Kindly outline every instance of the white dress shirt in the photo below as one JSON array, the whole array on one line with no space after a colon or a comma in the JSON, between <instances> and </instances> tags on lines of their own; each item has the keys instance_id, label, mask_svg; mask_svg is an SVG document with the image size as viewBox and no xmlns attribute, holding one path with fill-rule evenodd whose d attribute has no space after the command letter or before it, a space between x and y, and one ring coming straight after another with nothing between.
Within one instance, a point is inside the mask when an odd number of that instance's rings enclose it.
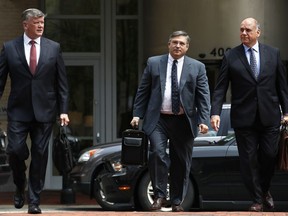
<instances>
[{"instance_id":1,"label":"white dress shirt","mask_svg":"<svg viewBox=\"0 0 288 216\"><path fill-rule=\"evenodd\" d=\"M164 97L162 102L161 113L166 114L173 114L172 111L171 91L171 75L173 62L174 60L170 54L169 53L168 60L166 76L166 80L164 93ZM177 75L178 87L179 87L182 71L184 60L184 56L179 59L177 59ZM179 114L183 114L184 112L182 107L180 105L180 110ZM179 93L180 95L180 92Z\"/></svg>"},{"instance_id":2,"label":"white dress shirt","mask_svg":"<svg viewBox=\"0 0 288 216\"><path fill-rule=\"evenodd\" d=\"M26 60L28 64L29 67L30 65L30 54L31 46L30 41L33 39L30 39L24 32L24 45ZM34 39L36 48L37 61L37 65L36 63L37 66L40 54L40 37L36 38L38 39Z\"/></svg>"}]
</instances>

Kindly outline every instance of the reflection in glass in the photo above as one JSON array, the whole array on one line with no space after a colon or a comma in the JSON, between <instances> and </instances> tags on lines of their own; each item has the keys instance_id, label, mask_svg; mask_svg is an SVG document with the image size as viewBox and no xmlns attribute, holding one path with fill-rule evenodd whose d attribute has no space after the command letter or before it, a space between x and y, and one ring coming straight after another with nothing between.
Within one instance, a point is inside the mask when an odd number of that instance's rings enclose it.
<instances>
[{"instance_id":1,"label":"reflection in glass","mask_svg":"<svg viewBox=\"0 0 288 216\"><path fill-rule=\"evenodd\" d=\"M100 4L100 0L48 0L50 1L45 1L46 11L47 15L52 14L71 15L100 15L101 10Z\"/></svg>"},{"instance_id":2,"label":"reflection in glass","mask_svg":"<svg viewBox=\"0 0 288 216\"><path fill-rule=\"evenodd\" d=\"M121 137L122 131L128 128L132 117L132 109L134 97L138 86L138 24L137 20L117 20L117 36L116 40L117 48L117 125L118 137Z\"/></svg>"},{"instance_id":3,"label":"reflection in glass","mask_svg":"<svg viewBox=\"0 0 288 216\"><path fill-rule=\"evenodd\" d=\"M45 36L60 43L63 52L100 52L100 20L89 20L85 19L81 20L69 19L71 20L65 19L47 19L45 22Z\"/></svg>"},{"instance_id":4,"label":"reflection in glass","mask_svg":"<svg viewBox=\"0 0 288 216\"><path fill-rule=\"evenodd\" d=\"M116 3L116 14L119 15L137 15L138 13L138 0L117 0Z\"/></svg>"},{"instance_id":5,"label":"reflection in glass","mask_svg":"<svg viewBox=\"0 0 288 216\"><path fill-rule=\"evenodd\" d=\"M69 117L70 121L69 126L71 130L73 135L78 137L82 144L86 142L85 147L93 145L93 103L94 99L93 94L93 66L67 66L66 68L68 80L69 88Z\"/></svg>"}]
</instances>

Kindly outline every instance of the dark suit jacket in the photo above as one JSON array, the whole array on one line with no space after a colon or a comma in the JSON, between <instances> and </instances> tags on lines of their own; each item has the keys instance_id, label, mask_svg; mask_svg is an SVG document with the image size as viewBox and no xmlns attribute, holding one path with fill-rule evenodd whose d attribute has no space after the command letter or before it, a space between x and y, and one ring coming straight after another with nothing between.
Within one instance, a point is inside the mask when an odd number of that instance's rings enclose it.
<instances>
[{"instance_id":1,"label":"dark suit jacket","mask_svg":"<svg viewBox=\"0 0 288 216\"><path fill-rule=\"evenodd\" d=\"M248 127L252 125L255 119L257 111L264 126L276 126L280 124L281 114L280 105L284 114L288 113L288 96L286 72L285 68L281 62L279 50L275 48L259 43L260 57L260 73L258 79L255 78L246 57L243 45L238 46L225 53L217 84L214 91L211 111L211 115L219 115L221 112L222 104L225 98L229 82L231 82L231 91L232 95L231 102L231 124L233 128Z\"/></svg>"},{"instance_id":2,"label":"dark suit jacket","mask_svg":"<svg viewBox=\"0 0 288 216\"><path fill-rule=\"evenodd\" d=\"M11 81L11 90L8 101L7 113L9 121L20 121L27 122L35 120L35 119L40 122L52 122L56 120L56 115L62 113L68 113L68 86L64 62L63 61L59 44L53 41L43 37L41 37L41 50L39 59L36 70L36 73L33 77L30 71L25 56L23 40L23 36L21 36L4 44L0 56L0 96L2 97L8 74L9 74Z\"/></svg>"},{"instance_id":3,"label":"dark suit jacket","mask_svg":"<svg viewBox=\"0 0 288 216\"><path fill-rule=\"evenodd\" d=\"M168 58L168 54L165 55L155 56L148 59L146 68L145 68L140 85L137 92L134 104L133 116L144 118L143 123L143 130L149 135L152 133L159 119L160 115L161 107L164 94L166 78ZM197 137L197 125L201 123L207 124L207 120L209 119L210 95L206 72L204 64L194 59L185 56L183 66L179 87L180 95L180 99L186 115L188 117L193 134Z\"/></svg>"}]
</instances>

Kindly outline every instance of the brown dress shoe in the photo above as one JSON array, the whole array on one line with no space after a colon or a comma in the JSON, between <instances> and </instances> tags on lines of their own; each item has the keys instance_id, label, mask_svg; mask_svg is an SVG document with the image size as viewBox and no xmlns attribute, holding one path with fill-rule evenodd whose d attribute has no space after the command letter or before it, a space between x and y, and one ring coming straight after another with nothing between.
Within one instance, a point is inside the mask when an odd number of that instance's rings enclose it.
<instances>
[{"instance_id":1,"label":"brown dress shoe","mask_svg":"<svg viewBox=\"0 0 288 216\"><path fill-rule=\"evenodd\" d=\"M269 209L274 209L274 202L272 197L269 191L268 191L266 195L264 195L263 200L263 202L264 206L268 208Z\"/></svg>"},{"instance_id":2,"label":"brown dress shoe","mask_svg":"<svg viewBox=\"0 0 288 216\"><path fill-rule=\"evenodd\" d=\"M262 212L263 210L263 205L261 204L255 203L251 205L249 209L249 211L258 212Z\"/></svg>"},{"instance_id":3,"label":"brown dress shoe","mask_svg":"<svg viewBox=\"0 0 288 216\"><path fill-rule=\"evenodd\" d=\"M151 207L152 212L153 211L159 210L162 208L160 207L165 207L167 204L166 198L161 197L159 198L155 198L153 203Z\"/></svg>"},{"instance_id":4,"label":"brown dress shoe","mask_svg":"<svg viewBox=\"0 0 288 216\"><path fill-rule=\"evenodd\" d=\"M183 212L184 210L182 206L180 205L172 205L172 212Z\"/></svg>"}]
</instances>

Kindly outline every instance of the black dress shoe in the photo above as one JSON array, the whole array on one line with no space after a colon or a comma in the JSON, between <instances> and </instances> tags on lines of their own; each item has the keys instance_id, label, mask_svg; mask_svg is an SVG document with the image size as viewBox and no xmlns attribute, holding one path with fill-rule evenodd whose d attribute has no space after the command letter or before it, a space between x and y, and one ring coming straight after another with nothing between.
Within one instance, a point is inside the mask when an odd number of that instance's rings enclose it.
<instances>
[{"instance_id":1,"label":"black dress shoe","mask_svg":"<svg viewBox=\"0 0 288 216\"><path fill-rule=\"evenodd\" d=\"M172 212L184 212L184 210L182 206L180 205L172 205Z\"/></svg>"},{"instance_id":2,"label":"black dress shoe","mask_svg":"<svg viewBox=\"0 0 288 216\"><path fill-rule=\"evenodd\" d=\"M38 205L34 204L30 205L29 204L28 210L28 214L41 214L42 212Z\"/></svg>"},{"instance_id":3,"label":"black dress shoe","mask_svg":"<svg viewBox=\"0 0 288 216\"><path fill-rule=\"evenodd\" d=\"M25 200L24 191L21 191L17 189L14 195L14 204L15 208L20 209L24 206Z\"/></svg>"},{"instance_id":4,"label":"black dress shoe","mask_svg":"<svg viewBox=\"0 0 288 216\"><path fill-rule=\"evenodd\" d=\"M256 212L262 212L263 210L263 204L261 204L255 203L251 205L249 209L249 211Z\"/></svg>"},{"instance_id":5,"label":"black dress shoe","mask_svg":"<svg viewBox=\"0 0 288 216\"><path fill-rule=\"evenodd\" d=\"M263 202L264 206L268 208L269 209L274 209L274 202L272 197L269 191L267 193L263 198Z\"/></svg>"},{"instance_id":6,"label":"black dress shoe","mask_svg":"<svg viewBox=\"0 0 288 216\"><path fill-rule=\"evenodd\" d=\"M167 201L166 198L161 197L159 198L155 198L153 203L151 207L152 212L153 211L159 210L162 208L160 207L165 207L167 205Z\"/></svg>"}]
</instances>

